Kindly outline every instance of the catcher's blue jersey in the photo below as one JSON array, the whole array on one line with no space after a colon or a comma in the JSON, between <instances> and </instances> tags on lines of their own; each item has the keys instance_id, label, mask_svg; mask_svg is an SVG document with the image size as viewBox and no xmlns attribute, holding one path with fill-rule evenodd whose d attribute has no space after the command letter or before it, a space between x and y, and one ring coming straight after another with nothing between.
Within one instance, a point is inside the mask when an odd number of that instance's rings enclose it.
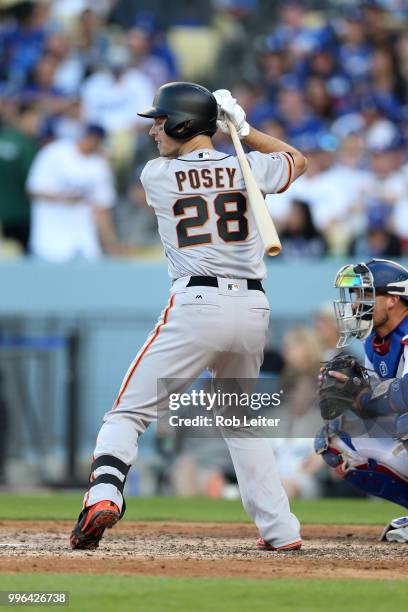
<instances>
[{"instance_id":1,"label":"catcher's blue jersey","mask_svg":"<svg viewBox=\"0 0 408 612\"><path fill-rule=\"evenodd\" d=\"M366 367L373 369L380 378L400 378L408 375L408 317L407 315L393 331L383 338L379 338L375 332L372 332L365 342L366 363Z\"/></svg>"}]
</instances>

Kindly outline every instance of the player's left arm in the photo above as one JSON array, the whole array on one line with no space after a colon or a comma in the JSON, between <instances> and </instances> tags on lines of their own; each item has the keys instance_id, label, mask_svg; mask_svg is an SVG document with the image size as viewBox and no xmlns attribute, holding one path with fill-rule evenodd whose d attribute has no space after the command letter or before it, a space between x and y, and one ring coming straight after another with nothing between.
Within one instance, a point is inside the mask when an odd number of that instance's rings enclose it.
<instances>
[{"instance_id":1,"label":"player's left arm","mask_svg":"<svg viewBox=\"0 0 408 612\"><path fill-rule=\"evenodd\" d=\"M365 390L358 399L356 409L362 416L369 415L373 417L377 416L394 415L400 415L408 412L408 337L401 340L404 347L402 358L403 366L401 376L397 378L380 379L375 376L370 377L370 388ZM366 356L366 367L372 370L374 368Z\"/></svg>"},{"instance_id":2,"label":"player's left arm","mask_svg":"<svg viewBox=\"0 0 408 612\"><path fill-rule=\"evenodd\" d=\"M398 452L404 448L408 453L408 373L406 373L400 378L392 378L381 381L368 392L364 392L358 400L355 411L361 418L377 418L383 416L395 416L394 422L395 430L394 436L396 440L400 442L402 446L397 446L395 450Z\"/></svg>"}]
</instances>

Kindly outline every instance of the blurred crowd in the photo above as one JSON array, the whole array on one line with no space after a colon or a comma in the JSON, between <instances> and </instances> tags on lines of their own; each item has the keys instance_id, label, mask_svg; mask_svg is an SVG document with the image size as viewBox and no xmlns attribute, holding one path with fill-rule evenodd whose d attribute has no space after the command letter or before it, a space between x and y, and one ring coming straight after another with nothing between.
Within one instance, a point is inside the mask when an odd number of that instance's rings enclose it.
<instances>
[{"instance_id":1,"label":"blurred crowd","mask_svg":"<svg viewBox=\"0 0 408 612\"><path fill-rule=\"evenodd\" d=\"M57 262L80 256L92 259L104 254L139 256L161 253L154 217L146 205L139 178L144 163L157 154L148 136L148 122L136 114L151 103L156 87L170 80L194 80L212 88L229 88L245 109L251 125L296 145L309 159L308 172L283 194L266 198L282 236L284 258L295 258L349 255L363 259L372 256L399 256L408 254L408 162L406 151L408 132L408 5L407 0L330 0L269 2L265 0L204 0L199 3L175 0L171 4L160 0L0 0L0 222L1 226L0 257L27 252ZM226 135L216 134L215 146L228 152L232 145Z\"/></svg>"}]
</instances>

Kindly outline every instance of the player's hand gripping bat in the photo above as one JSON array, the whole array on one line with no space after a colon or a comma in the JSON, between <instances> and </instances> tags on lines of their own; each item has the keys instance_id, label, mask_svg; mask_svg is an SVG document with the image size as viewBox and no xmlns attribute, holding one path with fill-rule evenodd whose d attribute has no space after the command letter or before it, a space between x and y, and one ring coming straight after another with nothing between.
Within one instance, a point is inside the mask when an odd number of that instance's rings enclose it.
<instances>
[{"instance_id":1,"label":"player's hand gripping bat","mask_svg":"<svg viewBox=\"0 0 408 612\"><path fill-rule=\"evenodd\" d=\"M227 123L244 179L249 203L251 207L259 233L263 243L266 254L270 256L276 256L281 252L282 246L273 221L268 211L264 197L257 184L253 175L248 161L246 157L240 140L235 127L233 123L227 119Z\"/></svg>"}]
</instances>

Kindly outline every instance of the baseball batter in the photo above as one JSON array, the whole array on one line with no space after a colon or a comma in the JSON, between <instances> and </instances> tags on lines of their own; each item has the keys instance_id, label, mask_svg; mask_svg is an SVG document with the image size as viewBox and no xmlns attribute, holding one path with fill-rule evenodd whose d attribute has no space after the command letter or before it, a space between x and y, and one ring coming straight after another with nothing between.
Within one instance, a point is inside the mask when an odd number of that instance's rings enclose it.
<instances>
[{"instance_id":1,"label":"baseball batter","mask_svg":"<svg viewBox=\"0 0 408 612\"><path fill-rule=\"evenodd\" d=\"M226 116L233 122L240 137L253 151L247 156L260 189L265 193L281 193L306 169L306 161L301 153L286 143L253 129L246 121L245 112L226 89L213 93L196 84L179 82L164 85L157 91L152 107L139 115L154 119L149 135L155 139L160 156L147 164L141 176L148 203L157 215L159 231L164 247L172 283L169 300L156 325L130 366L113 407L106 415L96 443L88 491L85 495L83 508L71 536L71 548L92 549L97 547L105 529L112 526L123 516L125 509L123 490L128 470L136 459L138 438L157 417L157 412L168 400L164 391L158 390L157 379L177 379L180 385L172 391L183 392L191 379L197 378L207 367L215 378L257 379L262 361L269 320L269 306L261 282L266 273L263 257L263 247L248 203L243 179L237 158L215 150L211 138L218 128L227 133ZM256 524L261 536L257 546L267 550L291 550L300 548L299 522L292 513L277 472L270 439L251 437L226 439L236 472L244 507Z\"/></svg>"}]
</instances>

